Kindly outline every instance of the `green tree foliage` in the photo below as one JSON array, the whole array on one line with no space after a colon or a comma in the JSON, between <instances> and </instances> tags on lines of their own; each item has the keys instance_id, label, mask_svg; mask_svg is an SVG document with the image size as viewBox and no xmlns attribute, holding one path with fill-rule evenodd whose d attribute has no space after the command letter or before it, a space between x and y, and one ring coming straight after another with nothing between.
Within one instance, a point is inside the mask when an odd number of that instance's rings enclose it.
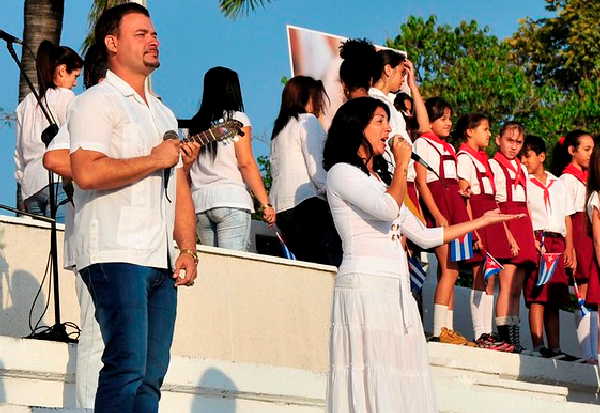
<instances>
[{"instance_id":1,"label":"green tree foliage","mask_svg":"<svg viewBox=\"0 0 600 413\"><path fill-rule=\"evenodd\" d=\"M551 78L544 82L537 82L535 76L523 62L513 59L516 53L512 40L502 41L490 34L487 27L482 28L475 21L459 23L458 27L438 25L434 15L426 19L411 16L400 27L400 33L393 39L388 40L387 46L407 51L419 72L419 77L422 81L421 89L424 96L443 96L453 107L457 115L470 112L483 112L490 116L493 122L493 130L497 131L500 123L509 120L521 121L529 133L543 136L551 145L561 135L574 128L585 128L596 134L600 133L600 105L600 82L597 77L587 78L580 75L580 81L569 84L568 90L559 86L557 82ZM600 53L590 47L584 60L598 60ZM563 0L563 3L572 3L576 0Z\"/></svg>"},{"instance_id":2,"label":"green tree foliage","mask_svg":"<svg viewBox=\"0 0 600 413\"><path fill-rule=\"evenodd\" d=\"M600 75L600 33L598 21L600 14L600 1L594 0L546 0L546 9L557 14L551 17L534 20L530 18L521 19L518 31L507 41L513 49L513 59L519 65L524 67L530 77L538 84L552 83L565 90L577 90L580 81L597 79Z\"/></svg>"}]
</instances>

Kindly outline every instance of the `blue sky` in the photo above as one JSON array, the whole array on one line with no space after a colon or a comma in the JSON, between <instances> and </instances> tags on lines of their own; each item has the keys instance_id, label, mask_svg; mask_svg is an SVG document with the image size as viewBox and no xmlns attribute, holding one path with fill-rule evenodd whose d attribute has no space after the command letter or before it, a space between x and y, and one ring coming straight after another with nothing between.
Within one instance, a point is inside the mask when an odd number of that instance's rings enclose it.
<instances>
[{"instance_id":1,"label":"blue sky","mask_svg":"<svg viewBox=\"0 0 600 413\"><path fill-rule=\"evenodd\" d=\"M203 74L212 66L227 66L237 71L240 77L246 111L252 119L255 137L254 148L256 154L268 154L268 139L274 118L277 113L282 86L280 80L282 76L289 76L289 65L285 27L288 24L351 37L365 37L376 43L381 43L397 34L400 24L410 15L424 16L437 15L439 22L455 25L462 20L476 19L481 25L489 26L492 33L503 38L517 30L518 19L527 16L538 18L545 15L544 0L415 0L277 0L249 16L233 20L225 19L219 12L216 0L148 0L148 6L161 40L161 66L153 76L153 87L180 118L189 118L197 109L201 95ZM65 14L61 43L79 51L87 29L87 16L91 0L65 0ZM13 176L14 129L0 125L0 190L0 203L14 205L16 186ZM2 43L0 47L0 108L10 111L16 109L18 94L18 71ZM23 33L23 0L4 0L0 28L20 38ZM75 93L82 92L80 85Z\"/></svg>"}]
</instances>

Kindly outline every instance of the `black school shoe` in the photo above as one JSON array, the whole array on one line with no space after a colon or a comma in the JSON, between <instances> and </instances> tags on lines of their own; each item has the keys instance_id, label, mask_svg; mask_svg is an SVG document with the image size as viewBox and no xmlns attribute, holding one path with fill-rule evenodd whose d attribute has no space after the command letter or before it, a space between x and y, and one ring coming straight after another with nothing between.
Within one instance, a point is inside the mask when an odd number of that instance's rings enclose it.
<instances>
[{"instance_id":1,"label":"black school shoe","mask_svg":"<svg viewBox=\"0 0 600 413\"><path fill-rule=\"evenodd\" d=\"M567 354L561 351L555 352L548 348L542 347L538 352L545 358L553 359L558 360L574 362L581 362L582 359L572 355Z\"/></svg>"}]
</instances>

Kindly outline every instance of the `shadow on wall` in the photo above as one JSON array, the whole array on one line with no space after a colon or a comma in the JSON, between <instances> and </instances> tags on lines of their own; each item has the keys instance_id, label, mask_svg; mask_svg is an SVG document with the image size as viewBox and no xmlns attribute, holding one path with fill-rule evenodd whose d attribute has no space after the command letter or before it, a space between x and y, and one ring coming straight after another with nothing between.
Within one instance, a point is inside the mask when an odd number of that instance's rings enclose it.
<instances>
[{"instance_id":1,"label":"shadow on wall","mask_svg":"<svg viewBox=\"0 0 600 413\"><path fill-rule=\"evenodd\" d=\"M4 365L1 359L0 361L0 406L2 403L6 403L6 399L7 399L5 390L4 385L4 375L3 373Z\"/></svg>"},{"instance_id":2,"label":"shadow on wall","mask_svg":"<svg viewBox=\"0 0 600 413\"><path fill-rule=\"evenodd\" d=\"M214 368L210 368L202 376L198 384L200 394L195 397L192 404L191 413L236 413L236 394L238 389L232 379L218 369Z\"/></svg>"},{"instance_id":3,"label":"shadow on wall","mask_svg":"<svg viewBox=\"0 0 600 413\"><path fill-rule=\"evenodd\" d=\"M30 334L28 320L29 314L34 298L40 287L38 280L29 272L24 270L11 270L4 256L0 251L0 336L24 337ZM46 302L46 297L43 291L41 291L33 310L32 324L34 324L42 313Z\"/></svg>"}]
</instances>

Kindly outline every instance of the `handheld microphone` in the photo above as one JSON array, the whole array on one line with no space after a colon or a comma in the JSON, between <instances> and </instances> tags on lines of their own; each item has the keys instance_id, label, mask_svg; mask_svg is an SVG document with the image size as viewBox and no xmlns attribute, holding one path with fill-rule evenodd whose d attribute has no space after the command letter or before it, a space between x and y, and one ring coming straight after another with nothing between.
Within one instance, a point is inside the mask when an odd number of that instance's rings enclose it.
<instances>
[{"instance_id":1,"label":"handheld microphone","mask_svg":"<svg viewBox=\"0 0 600 413\"><path fill-rule=\"evenodd\" d=\"M16 37L2 30L0 30L0 38L8 43L24 44L23 43L23 41Z\"/></svg>"},{"instance_id":2,"label":"handheld microphone","mask_svg":"<svg viewBox=\"0 0 600 413\"><path fill-rule=\"evenodd\" d=\"M169 199L167 192L169 178L172 168L170 167L163 170L163 176L164 186L166 197L169 202L173 202ZM166 130L163 136L163 141L172 140L179 140L179 136L175 130Z\"/></svg>"},{"instance_id":3,"label":"handheld microphone","mask_svg":"<svg viewBox=\"0 0 600 413\"><path fill-rule=\"evenodd\" d=\"M437 172L431 167L428 164L424 159L417 154L413 152L411 154L411 159L416 162L420 164L424 167L429 171L435 173Z\"/></svg>"}]
</instances>

